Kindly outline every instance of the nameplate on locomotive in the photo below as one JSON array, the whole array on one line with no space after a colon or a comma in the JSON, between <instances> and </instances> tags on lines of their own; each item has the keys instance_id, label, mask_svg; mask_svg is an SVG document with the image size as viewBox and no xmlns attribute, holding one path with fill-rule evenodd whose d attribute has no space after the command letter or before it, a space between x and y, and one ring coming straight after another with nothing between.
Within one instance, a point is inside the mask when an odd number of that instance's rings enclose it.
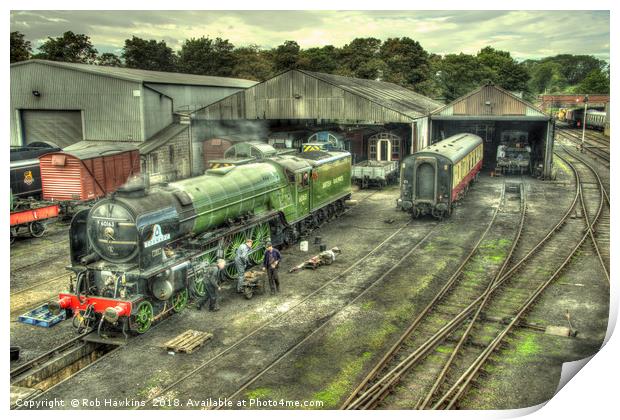
<instances>
[{"instance_id":1,"label":"nameplate on locomotive","mask_svg":"<svg viewBox=\"0 0 620 420\"><path fill-rule=\"evenodd\" d=\"M170 239L170 235L169 233L165 234L162 234L161 228L159 224L157 224L153 226L152 234L150 239L144 242L144 247L147 248L168 240Z\"/></svg>"}]
</instances>

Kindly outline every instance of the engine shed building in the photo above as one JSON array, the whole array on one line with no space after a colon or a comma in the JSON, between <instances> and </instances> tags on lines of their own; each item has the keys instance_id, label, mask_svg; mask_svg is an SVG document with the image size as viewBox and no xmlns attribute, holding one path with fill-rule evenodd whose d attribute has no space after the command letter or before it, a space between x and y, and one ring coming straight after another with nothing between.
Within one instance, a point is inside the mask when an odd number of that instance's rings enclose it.
<instances>
[{"instance_id":1,"label":"engine shed building","mask_svg":"<svg viewBox=\"0 0 620 420\"><path fill-rule=\"evenodd\" d=\"M429 135L433 143L462 132L466 132L478 135L483 139L485 169L494 170L496 166L498 147L510 141L524 143L531 148L530 165L533 174L549 178L552 170L554 135L554 123L551 117L530 103L499 87L492 84L487 84L445 106L438 108L430 114Z\"/></svg>"},{"instance_id":2,"label":"engine shed building","mask_svg":"<svg viewBox=\"0 0 620 420\"><path fill-rule=\"evenodd\" d=\"M284 132L297 133L307 130L312 134L326 130L337 131L346 137L355 162L361 160L374 153L389 160L394 154L394 146L404 156L428 145L428 114L443 104L395 84L382 81L361 79L302 70L290 70L214 103L194 112L191 117L193 135L207 139L246 133L249 139L263 138L267 140L272 133L285 141L293 140L284 136ZM357 135L364 132L372 133L385 132L398 134L379 136L369 145L368 136ZM396 136L401 140L396 147L392 141ZM347 135L355 130L356 135Z\"/></svg>"},{"instance_id":3,"label":"engine shed building","mask_svg":"<svg viewBox=\"0 0 620 420\"><path fill-rule=\"evenodd\" d=\"M193 150L188 118L181 115L203 107L239 91L254 85L254 81L238 79L60 62L35 59L11 64L10 121L10 146L23 146L37 141L51 143L63 148L80 141L128 143L138 146L143 158L142 169L150 174L154 182L171 180L187 176L191 173L192 156Z\"/></svg>"}]
</instances>

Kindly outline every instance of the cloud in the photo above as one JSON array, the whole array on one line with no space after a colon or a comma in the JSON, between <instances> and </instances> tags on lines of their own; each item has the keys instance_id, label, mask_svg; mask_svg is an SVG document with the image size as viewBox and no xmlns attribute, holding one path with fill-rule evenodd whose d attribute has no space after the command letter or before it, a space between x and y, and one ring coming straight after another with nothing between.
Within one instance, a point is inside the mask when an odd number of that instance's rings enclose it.
<instances>
[{"instance_id":1,"label":"cloud","mask_svg":"<svg viewBox=\"0 0 620 420\"><path fill-rule=\"evenodd\" d=\"M205 36L228 39L237 46L256 44L266 48L274 47L288 40L295 40L304 48L326 45L342 46L354 38L370 36L382 39L407 36L420 42L425 49L435 53L474 53L486 45L509 51L519 59L534 58L559 53L592 54L605 59L609 59L609 11L447 11L12 11L11 16L11 30L23 32L37 47L48 37L58 36L68 30L89 35L99 51L116 51L122 48L125 39L135 36L166 41L171 47L178 49L186 38Z\"/></svg>"}]
</instances>

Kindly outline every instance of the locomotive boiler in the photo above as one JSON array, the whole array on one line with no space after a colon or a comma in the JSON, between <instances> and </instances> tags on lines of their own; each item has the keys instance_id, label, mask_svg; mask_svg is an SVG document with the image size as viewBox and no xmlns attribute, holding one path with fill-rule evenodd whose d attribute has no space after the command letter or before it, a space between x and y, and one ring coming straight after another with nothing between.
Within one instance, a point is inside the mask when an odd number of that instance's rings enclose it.
<instances>
[{"instance_id":1,"label":"locomotive boiler","mask_svg":"<svg viewBox=\"0 0 620 420\"><path fill-rule=\"evenodd\" d=\"M227 259L226 274L232 278L236 273L234 258L237 247L249 237L255 240L250 257L255 264L263 260L265 242L271 241L275 244L292 244L303 234L344 211L344 201L350 197L351 154L344 152L317 152L309 154L280 156L245 165L207 170L205 175L147 190L141 182L130 182L108 198L100 200L90 209L79 212L73 219L70 231L71 269L76 275L69 292L59 294L59 300L50 304L50 308L67 310L72 314L74 325L81 331L87 328L110 329L143 333L156 321L169 312L181 312L192 296L204 296L205 290L203 275L205 268L217 258Z\"/></svg>"}]
</instances>

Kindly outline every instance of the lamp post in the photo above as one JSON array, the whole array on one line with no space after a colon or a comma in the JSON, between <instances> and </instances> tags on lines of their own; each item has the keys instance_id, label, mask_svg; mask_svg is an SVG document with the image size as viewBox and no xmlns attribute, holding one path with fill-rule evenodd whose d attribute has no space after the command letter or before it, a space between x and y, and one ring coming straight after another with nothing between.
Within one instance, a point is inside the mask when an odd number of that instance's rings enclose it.
<instances>
[{"instance_id":1,"label":"lamp post","mask_svg":"<svg viewBox=\"0 0 620 420\"><path fill-rule=\"evenodd\" d=\"M588 95L585 95L583 101L585 105L584 113L583 115L582 130L581 151L582 153L584 149L585 139L586 121L588 105L589 97Z\"/></svg>"}]
</instances>

